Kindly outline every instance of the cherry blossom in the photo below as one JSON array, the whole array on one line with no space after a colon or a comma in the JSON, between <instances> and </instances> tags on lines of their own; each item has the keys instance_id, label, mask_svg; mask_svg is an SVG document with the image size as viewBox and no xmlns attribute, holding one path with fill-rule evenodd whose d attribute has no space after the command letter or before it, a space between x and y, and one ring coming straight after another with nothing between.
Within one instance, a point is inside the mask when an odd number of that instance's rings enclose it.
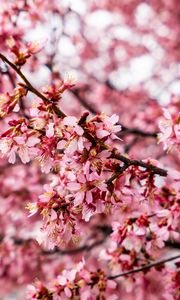
<instances>
[{"instance_id":1,"label":"cherry blossom","mask_svg":"<svg viewBox=\"0 0 180 300\"><path fill-rule=\"evenodd\" d=\"M179 266L180 216L179 135L179 97L178 93L179 77L178 71L179 55L179 22L178 1L107 0L73 1L42 0L30 1L19 0L15 1L1 1L0 20L0 154L0 298L63 300L69 299L98 300L115 300L119 299L136 300L179 300Z\"/></svg>"}]
</instances>

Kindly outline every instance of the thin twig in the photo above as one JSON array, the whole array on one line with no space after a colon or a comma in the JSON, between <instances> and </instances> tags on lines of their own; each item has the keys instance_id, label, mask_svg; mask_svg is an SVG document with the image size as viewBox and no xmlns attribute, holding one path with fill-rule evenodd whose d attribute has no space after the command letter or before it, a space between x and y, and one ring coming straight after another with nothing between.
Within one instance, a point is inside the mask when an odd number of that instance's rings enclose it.
<instances>
[{"instance_id":1,"label":"thin twig","mask_svg":"<svg viewBox=\"0 0 180 300\"><path fill-rule=\"evenodd\" d=\"M175 260L179 258L180 258L180 255L178 255L165 259L158 261L152 262L154 263L147 264L139 268L134 269L124 272L121 273L113 276L109 276L108 279L114 279L124 276L139 272L148 270L149 269L153 267L155 267L161 265L162 265L167 262Z\"/></svg>"}]
</instances>

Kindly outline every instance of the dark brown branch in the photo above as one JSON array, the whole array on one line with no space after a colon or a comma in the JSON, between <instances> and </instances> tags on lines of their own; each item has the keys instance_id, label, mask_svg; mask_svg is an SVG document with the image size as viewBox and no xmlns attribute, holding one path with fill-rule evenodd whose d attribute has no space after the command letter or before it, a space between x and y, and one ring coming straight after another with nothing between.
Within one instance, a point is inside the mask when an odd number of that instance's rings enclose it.
<instances>
[{"instance_id":1,"label":"dark brown branch","mask_svg":"<svg viewBox=\"0 0 180 300\"><path fill-rule=\"evenodd\" d=\"M112 154L110 158L113 158L121 161L127 166L132 166L130 165L142 167L151 172L155 174L157 174L161 176L167 176L167 170L160 168L148 163L146 163L140 160L132 160L128 158L123 155L120 154L115 150Z\"/></svg>"},{"instance_id":2,"label":"dark brown branch","mask_svg":"<svg viewBox=\"0 0 180 300\"><path fill-rule=\"evenodd\" d=\"M162 265L165 263L169 262L170 261L176 260L176 259L180 258L180 255L178 255L165 259L158 261L152 262L154 263L147 264L139 268L134 269L124 272L121 273L113 276L109 276L108 279L114 279L124 276L134 274L134 273L147 271L147 270L157 266Z\"/></svg>"},{"instance_id":3,"label":"dark brown branch","mask_svg":"<svg viewBox=\"0 0 180 300\"><path fill-rule=\"evenodd\" d=\"M165 241L165 246L173 249L179 249L180 251L180 241L178 242L179 241L174 241L169 240Z\"/></svg>"},{"instance_id":4,"label":"dark brown branch","mask_svg":"<svg viewBox=\"0 0 180 300\"><path fill-rule=\"evenodd\" d=\"M130 166L125 164L121 167L119 167L119 168L106 182L107 185L109 185L120 175Z\"/></svg>"},{"instance_id":5,"label":"dark brown branch","mask_svg":"<svg viewBox=\"0 0 180 300\"><path fill-rule=\"evenodd\" d=\"M125 145L125 151L123 152L128 153L129 153L129 152L134 145L139 141L139 137L137 136L134 137L134 138L129 144Z\"/></svg>"},{"instance_id":6,"label":"dark brown branch","mask_svg":"<svg viewBox=\"0 0 180 300\"><path fill-rule=\"evenodd\" d=\"M90 105L87 101L86 102L82 96L81 98L80 92L79 94L78 89L72 89L71 92L77 99L80 104L90 112L95 115L99 113L96 109L93 108L91 104Z\"/></svg>"},{"instance_id":7,"label":"dark brown branch","mask_svg":"<svg viewBox=\"0 0 180 300\"><path fill-rule=\"evenodd\" d=\"M120 124L122 128L123 133L138 135L144 137L148 137L157 138L158 133L154 132L145 132L139 129L133 128L129 128L121 124Z\"/></svg>"},{"instance_id":8,"label":"dark brown branch","mask_svg":"<svg viewBox=\"0 0 180 300\"><path fill-rule=\"evenodd\" d=\"M43 100L45 104L51 104L54 111L59 117L64 118L66 115L54 104L47 98L42 94L34 87L32 85L19 68L5 57L4 55L0 53L0 58L6 63L19 75L26 85L29 91L30 91Z\"/></svg>"}]
</instances>

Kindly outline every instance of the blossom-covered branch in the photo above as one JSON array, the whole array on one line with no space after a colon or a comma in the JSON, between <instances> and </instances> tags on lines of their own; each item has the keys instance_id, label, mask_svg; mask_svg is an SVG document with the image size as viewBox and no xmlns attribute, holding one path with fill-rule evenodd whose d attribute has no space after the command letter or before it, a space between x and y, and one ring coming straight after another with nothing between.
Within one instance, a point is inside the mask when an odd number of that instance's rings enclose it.
<instances>
[{"instance_id":1,"label":"blossom-covered branch","mask_svg":"<svg viewBox=\"0 0 180 300\"><path fill-rule=\"evenodd\" d=\"M31 1L2 1L0 12L1 41L0 48L1 73L0 82L0 274L0 298L5 299L6 295L29 300L39 299L58 300L76 299L89 300L148 299L179 300L179 254L174 252L179 249L180 234L179 207L179 182L178 162L180 139L179 97L175 94L178 85L177 64L179 60L178 43L178 32L179 16L177 10L178 0L149 2L141 0L125 1L59 1L55 0ZM43 40L32 41L32 37L37 37L36 30ZM165 263L176 259L175 263ZM75 84L73 73L77 79Z\"/></svg>"},{"instance_id":2,"label":"blossom-covered branch","mask_svg":"<svg viewBox=\"0 0 180 300\"><path fill-rule=\"evenodd\" d=\"M8 60L5 56L0 53L0 55L1 59L7 63L8 65L12 67L23 80L27 86L28 89L44 101L45 105L47 103L51 105L53 110L57 115L57 116L61 118L65 118L66 114L59 109L53 102L53 98L51 101L47 98L35 88L32 85L19 68L14 64ZM125 163L126 168L125 166L124 170L129 166L131 165L140 166L156 174L158 174L162 176L167 176L167 171L147 163L141 162L143 161L131 160L129 159L124 156L117 154L113 151L114 152L111 156L111 158L114 158L120 160ZM87 138L88 138L96 144L96 138L95 140L86 128L85 130L85 134ZM81 118L78 123L81 127L83 123L85 120L86 122L86 116L84 121L83 122ZM119 129L121 129L121 127L119 124Z\"/></svg>"},{"instance_id":3,"label":"blossom-covered branch","mask_svg":"<svg viewBox=\"0 0 180 300\"><path fill-rule=\"evenodd\" d=\"M33 86L32 85L20 69L20 68L7 59L1 52L0 54L0 58L12 68L20 77L24 82L26 84L25 88L30 91L36 95L46 103L44 104L50 104L57 115L62 118L66 116L58 107L53 104L52 103L52 102L41 93Z\"/></svg>"}]
</instances>

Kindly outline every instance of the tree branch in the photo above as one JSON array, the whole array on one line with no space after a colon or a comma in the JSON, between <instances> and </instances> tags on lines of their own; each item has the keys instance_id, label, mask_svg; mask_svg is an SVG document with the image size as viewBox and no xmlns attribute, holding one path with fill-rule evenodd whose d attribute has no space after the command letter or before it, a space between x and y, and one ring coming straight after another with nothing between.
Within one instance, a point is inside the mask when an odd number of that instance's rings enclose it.
<instances>
[{"instance_id":1,"label":"tree branch","mask_svg":"<svg viewBox=\"0 0 180 300\"><path fill-rule=\"evenodd\" d=\"M134 269L124 272L121 273L113 276L109 276L108 279L110 279L110 280L118 278L124 276L132 274L143 271L145 271L152 268L152 267L156 267L157 266L162 265L167 262L175 260L179 258L180 258L180 255L178 255L165 259L158 261L152 262L154 263L147 264L139 268Z\"/></svg>"},{"instance_id":2,"label":"tree branch","mask_svg":"<svg viewBox=\"0 0 180 300\"><path fill-rule=\"evenodd\" d=\"M120 175L130 166L126 164L125 164L121 167L119 167L117 171L107 180L106 179L106 184L109 185Z\"/></svg>"},{"instance_id":3,"label":"tree branch","mask_svg":"<svg viewBox=\"0 0 180 300\"><path fill-rule=\"evenodd\" d=\"M27 86L28 90L35 94L37 96L44 101L45 104L51 104L54 111L59 117L64 118L66 115L60 109L41 93L33 86L32 85L19 68L5 57L4 55L0 53L0 58L14 70L21 78Z\"/></svg>"},{"instance_id":4,"label":"tree branch","mask_svg":"<svg viewBox=\"0 0 180 300\"><path fill-rule=\"evenodd\" d=\"M128 167L132 165L135 166L139 166L145 168L149 171L155 174L166 177L167 175L167 170L160 168L148 163L146 163L140 160L132 160L128 158L123 155L120 154L115 150L110 157L121 161Z\"/></svg>"}]
</instances>

